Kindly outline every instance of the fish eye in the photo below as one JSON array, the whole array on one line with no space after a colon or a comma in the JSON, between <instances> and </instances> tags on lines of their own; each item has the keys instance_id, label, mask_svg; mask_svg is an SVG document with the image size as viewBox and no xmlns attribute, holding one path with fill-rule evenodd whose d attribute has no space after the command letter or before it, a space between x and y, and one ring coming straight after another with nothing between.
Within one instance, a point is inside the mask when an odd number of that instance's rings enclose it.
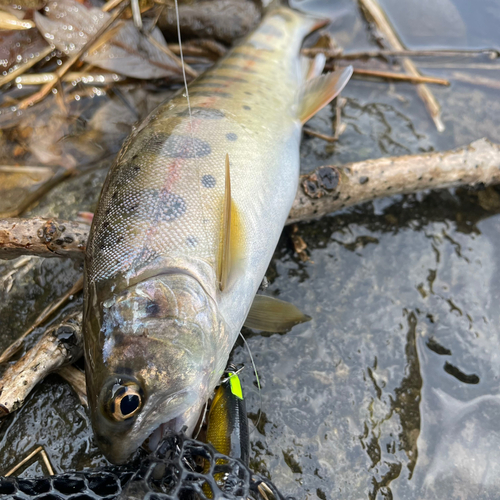
<instances>
[{"instance_id":1,"label":"fish eye","mask_svg":"<svg viewBox=\"0 0 500 500\"><path fill-rule=\"evenodd\" d=\"M110 419L117 421L124 421L132 418L140 412L144 402L144 397L142 389L136 381L117 379L112 384L108 384L103 389L104 402L105 412Z\"/></svg>"}]
</instances>

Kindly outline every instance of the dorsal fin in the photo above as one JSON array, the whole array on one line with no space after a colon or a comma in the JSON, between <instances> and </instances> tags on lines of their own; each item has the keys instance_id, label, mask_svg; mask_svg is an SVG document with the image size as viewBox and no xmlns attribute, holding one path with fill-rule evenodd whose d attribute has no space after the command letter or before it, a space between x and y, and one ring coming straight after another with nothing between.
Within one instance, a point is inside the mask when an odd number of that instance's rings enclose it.
<instances>
[{"instance_id":1,"label":"dorsal fin","mask_svg":"<svg viewBox=\"0 0 500 500\"><path fill-rule=\"evenodd\" d=\"M221 228L221 236L218 260L218 271L217 276L220 290L222 291L226 288L230 265L231 218L231 191L230 170L229 155L226 153L225 166L225 189L223 203L223 208Z\"/></svg>"},{"instance_id":2,"label":"dorsal fin","mask_svg":"<svg viewBox=\"0 0 500 500\"><path fill-rule=\"evenodd\" d=\"M298 118L304 123L325 106L335 97L338 95L347 83L351 76L353 71L352 66L347 66L349 67L319 76L310 80L306 81L299 91L298 98Z\"/></svg>"}]
</instances>

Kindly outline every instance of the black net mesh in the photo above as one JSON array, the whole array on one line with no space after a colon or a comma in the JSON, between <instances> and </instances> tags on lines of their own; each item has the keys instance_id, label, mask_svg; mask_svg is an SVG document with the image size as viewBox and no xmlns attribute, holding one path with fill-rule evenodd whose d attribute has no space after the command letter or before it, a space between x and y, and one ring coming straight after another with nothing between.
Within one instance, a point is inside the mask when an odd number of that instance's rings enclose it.
<instances>
[{"instance_id":1,"label":"black net mesh","mask_svg":"<svg viewBox=\"0 0 500 500\"><path fill-rule=\"evenodd\" d=\"M166 437L152 454L141 453L128 465L95 469L36 479L0 478L0 499L75 500L106 499L188 500L223 499L280 500L284 498L269 481L253 473L239 461L218 453L210 445L187 438L181 434L173 434Z\"/></svg>"}]
</instances>

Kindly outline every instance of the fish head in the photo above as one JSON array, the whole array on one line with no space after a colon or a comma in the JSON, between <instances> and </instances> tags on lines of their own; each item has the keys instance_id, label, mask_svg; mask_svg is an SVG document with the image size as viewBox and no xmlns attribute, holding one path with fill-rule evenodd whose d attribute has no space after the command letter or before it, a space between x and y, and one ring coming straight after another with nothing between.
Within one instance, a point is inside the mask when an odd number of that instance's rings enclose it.
<instances>
[{"instance_id":1,"label":"fish head","mask_svg":"<svg viewBox=\"0 0 500 500\"><path fill-rule=\"evenodd\" d=\"M146 279L130 286L100 304L100 313L92 317L88 313L85 327L92 332L86 332L87 383L92 424L97 442L108 459L114 463L123 463L146 439L153 450L167 428L178 432L186 425L188 434L194 429L202 409L224 367L219 368L216 347L224 327L215 303L196 279L186 274L165 274ZM88 342L89 338L97 341Z\"/></svg>"}]
</instances>

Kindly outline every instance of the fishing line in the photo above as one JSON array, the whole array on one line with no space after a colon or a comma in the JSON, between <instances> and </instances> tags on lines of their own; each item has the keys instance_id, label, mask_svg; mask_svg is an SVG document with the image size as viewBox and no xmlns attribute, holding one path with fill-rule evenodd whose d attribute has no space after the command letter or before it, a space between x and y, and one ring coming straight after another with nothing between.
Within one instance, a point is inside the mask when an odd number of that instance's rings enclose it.
<instances>
[{"instance_id":1,"label":"fishing line","mask_svg":"<svg viewBox=\"0 0 500 500\"><path fill-rule=\"evenodd\" d=\"M259 412L257 422L255 425L256 429L257 428L260 422L261 417L262 413L262 398L261 387L259 378L256 366L249 346L245 338L240 331L239 334L244 343L249 355L253 368L259 392L260 404Z\"/></svg>"},{"instance_id":2,"label":"fishing line","mask_svg":"<svg viewBox=\"0 0 500 500\"><path fill-rule=\"evenodd\" d=\"M188 87L187 82L184 62L182 45L181 38L180 23L178 7L178 0L175 0L176 19L177 25L177 30L179 47L181 63L184 83L186 94L188 108L190 121L190 127L192 143L192 146L194 146L193 130L191 109L190 102Z\"/></svg>"}]
</instances>

